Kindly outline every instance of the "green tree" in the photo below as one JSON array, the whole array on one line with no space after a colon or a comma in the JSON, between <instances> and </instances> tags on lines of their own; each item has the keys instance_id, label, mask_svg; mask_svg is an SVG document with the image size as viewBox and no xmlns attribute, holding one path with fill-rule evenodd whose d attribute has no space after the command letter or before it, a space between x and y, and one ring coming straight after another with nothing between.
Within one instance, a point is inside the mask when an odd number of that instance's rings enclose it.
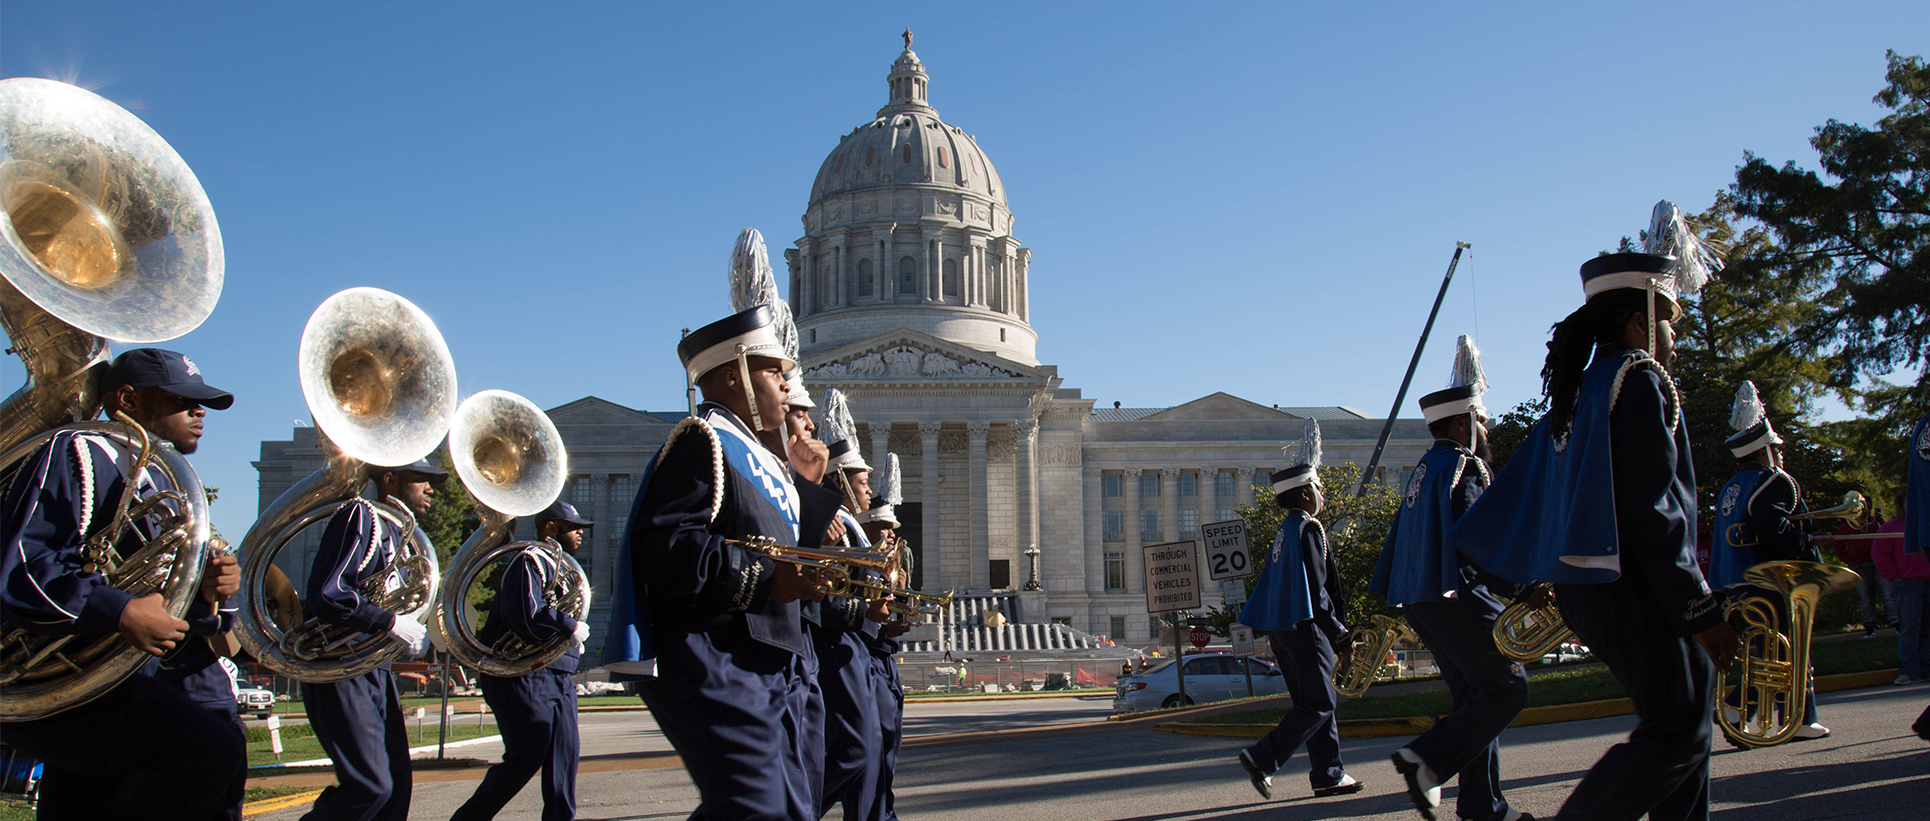
<instances>
[{"instance_id":1,"label":"green tree","mask_svg":"<svg viewBox=\"0 0 1930 821\"><path fill-rule=\"evenodd\" d=\"M475 513L473 500L458 479L454 478L454 469L446 450L438 450L434 456L436 463L444 470L450 472L451 478L436 489L431 499L430 509L417 518L418 524L434 544L439 566L446 567L454 552L481 523Z\"/></svg>"},{"instance_id":2,"label":"green tree","mask_svg":"<svg viewBox=\"0 0 1930 821\"><path fill-rule=\"evenodd\" d=\"M1492 468L1497 474L1526 440L1528 433L1549 408L1545 398L1538 397L1521 403L1503 414L1489 426L1488 435Z\"/></svg>"},{"instance_id":3,"label":"green tree","mask_svg":"<svg viewBox=\"0 0 1930 821\"><path fill-rule=\"evenodd\" d=\"M1783 345L1821 356L1832 386L1859 410L1878 420L1871 424L1823 425L1823 438L1841 447L1858 446L1866 461L1844 467L1845 474L1889 488L1901 485L1905 436L1911 424L1930 407L1930 285L1930 68L1921 56L1906 57L1887 51L1886 84L1873 101L1890 111L1871 127L1832 120L1817 128L1809 143L1817 151L1821 173L1786 162L1779 167L1748 153L1731 188L1737 214L1756 220L1777 238L1783 252L1769 260L1791 282L1812 281L1818 284L1817 309L1794 328ZM1916 368L1914 384L1892 387L1877 377L1900 368Z\"/></svg>"},{"instance_id":4,"label":"green tree","mask_svg":"<svg viewBox=\"0 0 1930 821\"><path fill-rule=\"evenodd\" d=\"M1357 499L1351 491L1361 474L1361 468L1350 461L1342 465L1321 467L1320 474L1324 487L1335 490L1325 495L1325 506L1318 517L1327 528L1329 549L1333 552L1351 624L1361 622L1376 612L1398 617L1398 611L1367 590L1388 532L1398 514L1400 497L1394 490L1378 483L1369 484ZM1256 503L1240 506L1236 511L1245 524L1254 573L1244 579L1245 589L1250 597L1270 554L1272 543L1287 512L1272 502L1275 495L1271 487L1255 485L1253 490ZM1216 607L1205 613L1212 630L1223 637L1230 637L1230 625L1237 620L1238 608Z\"/></svg>"}]
</instances>

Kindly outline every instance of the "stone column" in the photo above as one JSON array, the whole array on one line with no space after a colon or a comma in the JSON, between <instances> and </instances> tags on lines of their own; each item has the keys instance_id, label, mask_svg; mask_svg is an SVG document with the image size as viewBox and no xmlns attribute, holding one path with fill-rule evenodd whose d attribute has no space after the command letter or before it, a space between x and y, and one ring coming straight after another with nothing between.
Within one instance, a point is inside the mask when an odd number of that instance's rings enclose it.
<instances>
[{"instance_id":1,"label":"stone column","mask_svg":"<svg viewBox=\"0 0 1930 821\"><path fill-rule=\"evenodd\" d=\"M1139 480L1143 470L1134 468L1122 471L1122 493L1126 503L1125 516L1126 520L1124 549L1126 564L1126 591L1144 595L1144 574L1140 514Z\"/></svg>"},{"instance_id":2,"label":"stone column","mask_svg":"<svg viewBox=\"0 0 1930 821\"><path fill-rule=\"evenodd\" d=\"M1022 553L1028 548L1039 545L1038 509L1039 495L1037 467L1037 443L1039 423L1036 419L1023 419L1014 422L1017 441L1015 460L1015 488L1018 494L1016 510L1018 551Z\"/></svg>"},{"instance_id":3,"label":"stone column","mask_svg":"<svg viewBox=\"0 0 1930 821\"><path fill-rule=\"evenodd\" d=\"M1207 466L1199 468L1199 488L1198 503L1200 507L1200 522L1207 523L1218 520L1217 512L1218 502L1216 484L1218 468Z\"/></svg>"},{"instance_id":4,"label":"stone column","mask_svg":"<svg viewBox=\"0 0 1930 821\"><path fill-rule=\"evenodd\" d=\"M971 517L971 577L973 590L990 590L989 563L989 507L987 495L987 439L990 427L990 422L975 421L967 423L969 446Z\"/></svg>"},{"instance_id":5,"label":"stone column","mask_svg":"<svg viewBox=\"0 0 1930 821\"><path fill-rule=\"evenodd\" d=\"M942 267L938 250L941 240L931 232L923 234L924 240L924 256L930 300L936 302L942 302L944 298L942 287Z\"/></svg>"},{"instance_id":6,"label":"stone column","mask_svg":"<svg viewBox=\"0 0 1930 821\"><path fill-rule=\"evenodd\" d=\"M918 424L921 437L921 500L922 558L926 560L927 568L924 581L928 590L944 590L952 586L952 576L942 557L941 538L938 440L941 426L940 422L922 422Z\"/></svg>"},{"instance_id":7,"label":"stone column","mask_svg":"<svg viewBox=\"0 0 1930 821\"><path fill-rule=\"evenodd\" d=\"M882 471L885 466L885 458L888 451L891 422L875 421L870 423L871 452L868 462L874 469L871 483L875 493L882 476L878 471Z\"/></svg>"},{"instance_id":8,"label":"stone column","mask_svg":"<svg viewBox=\"0 0 1930 821\"><path fill-rule=\"evenodd\" d=\"M834 239L827 251L830 258L830 267L832 276L834 301L838 307L844 307L850 304L852 291L849 286L844 268L843 239Z\"/></svg>"},{"instance_id":9,"label":"stone column","mask_svg":"<svg viewBox=\"0 0 1930 821\"><path fill-rule=\"evenodd\" d=\"M887 238L882 238L876 241L878 259L876 265L879 281L878 297L881 302L891 301L895 295L898 284L897 279L896 260L891 258L889 242Z\"/></svg>"},{"instance_id":10,"label":"stone column","mask_svg":"<svg viewBox=\"0 0 1930 821\"><path fill-rule=\"evenodd\" d=\"M616 546L621 539L612 540L612 527L597 527L593 535L592 554L594 566L592 577L593 600L599 596L608 601L614 590L613 586L615 567L614 559ZM608 473L591 474L592 502L591 521L606 524L613 522L608 499L610 483Z\"/></svg>"},{"instance_id":11,"label":"stone column","mask_svg":"<svg viewBox=\"0 0 1930 821\"><path fill-rule=\"evenodd\" d=\"M1258 469L1251 467L1238 467L1236 471L1236 485L1235 492L1241 506L1251 505L1255 503L1253 488L1253 481Z\"/></svg>"},{"instance_id":12,"label":"stone column","mask_svg":"<svg viewBox=\"0 0 1930 821\"><path fill-rule=\"evenodd\" d=\"M1089 597L1096 598L1105 594L1104 564L1107 547L1103 533L1103 499L1102 472L1097 468L1086 464L1082 469L1084 515L1086 524L1084 545L1085 590Z\"/></svg>"},{"instance_id":13,"label":"stone column","mask_svg":"<svg viewBox=\"0 0 1930 821\"><path fill-rule=\"evenodd\" d=\"M1178 481L1182 469L1175 467L1161 468L1162 535L1164 541L1170 542L1186 540L1189 536L1180 531L1178 514L1179 504Z\"/></svg>"}]
</instances>

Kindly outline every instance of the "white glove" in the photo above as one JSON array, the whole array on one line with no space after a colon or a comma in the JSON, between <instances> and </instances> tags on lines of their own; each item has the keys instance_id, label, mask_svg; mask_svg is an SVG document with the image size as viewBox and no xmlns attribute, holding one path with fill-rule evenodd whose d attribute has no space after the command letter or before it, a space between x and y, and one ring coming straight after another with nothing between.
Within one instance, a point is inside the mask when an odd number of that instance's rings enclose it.
<instances>
[{"instance_id":1,"label":"white glove","mask_svg":"<svg viewBox=\"0 0 1930 821\"><path fill-rule=\"evenodd\" d=\"M574 631L574 637L575 643L578 647L585 645L590 633L590 627L586 622L578 621Z\"/></svg>"},{"instance_id":2,"label":"white glove","mask_svg":"<svg viewBox=\"0 0 1930 821\"><path fill-rule=\"evenodd\" d=\"M406 616L397 616L388 631L405 649L406 653L412 657L424 655L428 648L427 627L420 622Z\"/></svg>"}]
</instances>

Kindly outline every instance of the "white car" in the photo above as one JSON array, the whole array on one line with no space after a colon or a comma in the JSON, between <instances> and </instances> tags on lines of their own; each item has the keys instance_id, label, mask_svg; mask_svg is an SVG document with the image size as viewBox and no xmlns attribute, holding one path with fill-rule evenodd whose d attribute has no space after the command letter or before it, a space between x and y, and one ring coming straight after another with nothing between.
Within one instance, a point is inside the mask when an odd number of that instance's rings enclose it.
<instances>
[{"instance_id":1,"label":"white car","mask_svg":"<svg viewBox=\"0 0 1930 821\"><path fill-rule=\"evenodd\" d=\"M1284 694L1287 688L1279 670L1268 662L1225 654L1191 654L1185 658L1185 704L1208 703L1247 696L1247 676L1240 666L1243 662L1250 671L1254 697ZM1181 706L1176 669L1171 658L1143 672L1122 678L1117 682L1113 707L1115 714Z\"/></svg>"},{"instance_id":2,"label":"white car","mask_svg":"<svg viewBox=\"0 0 1930 821\"><path fill-rule=\"evenodd\" d=\"M1585 646L1574 643L1562 643L1541 658L1538 662L1545 665L1558 664L1573 661L1586 660L1592 656L1592 652Z\"/></svg>"},{"instance_id":3,"label":"white car","mask_svg":"<svg viewBox=\"0 0 1930 821\"><path fill-rule=\"evenodd\" d=\"M236 698L238 712L244 714L253 713L258 719L265 719L272 714L276 701L276 697L270 690L254 688L242 688L237 691Z\"/></svg>"}]
</instances>

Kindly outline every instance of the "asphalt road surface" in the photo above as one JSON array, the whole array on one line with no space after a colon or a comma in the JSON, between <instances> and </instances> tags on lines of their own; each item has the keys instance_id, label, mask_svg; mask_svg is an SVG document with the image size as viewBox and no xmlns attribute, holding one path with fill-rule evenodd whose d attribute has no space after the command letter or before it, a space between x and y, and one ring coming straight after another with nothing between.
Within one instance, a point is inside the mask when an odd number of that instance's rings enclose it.
<instances>
[{"instance_id":1,"label":"asphalt road surface","mask_svg":"<svg viewBox=\"0 0 1930 821\"><path fill-rule=\"evenodd\" d=\"M1350 772L1368 784L1361 795L1311 799L1303 756L1296 756L1275 778L1275 801L1261 801L1233 759L1243 741L1087 725L1058 732L970 743L932 743L908 745L897 776L897 810L906 819L1053 818L1179 821L1214 819L1417 818L1387 758L1405 737L1342 741ZM1747 752L1734 751L1718 738L1711 789L1716 818L1774 821L1793 819L1923 819L1930 796L1930 745L1912 734L1907 727L1930 699L1930 686L1876 688L1822 695L1821 720L1836 731L1827 739ZM1503 783L1513 806L1548 819L1594 760L1633 726L1633 716L1514 729L1503 738ZM579 819L684 819L696 805L697 795L679 767L597 770L587 763L578 783ZM911 721L952 732L1053 722L1073 724L1105 713L1103 701L977 702L914 706ZM411 819L445 819L473 791L475 780L457 780L416 784ZM586 722L586 760L593 725L600 745L662 741L637 720L642 714L624 713L619 720ZM536 819L540 810L540 795L532 783L499 818ZM272 821L299 818L301 807L261 816Z\"/></svg>"}]
</instances>

